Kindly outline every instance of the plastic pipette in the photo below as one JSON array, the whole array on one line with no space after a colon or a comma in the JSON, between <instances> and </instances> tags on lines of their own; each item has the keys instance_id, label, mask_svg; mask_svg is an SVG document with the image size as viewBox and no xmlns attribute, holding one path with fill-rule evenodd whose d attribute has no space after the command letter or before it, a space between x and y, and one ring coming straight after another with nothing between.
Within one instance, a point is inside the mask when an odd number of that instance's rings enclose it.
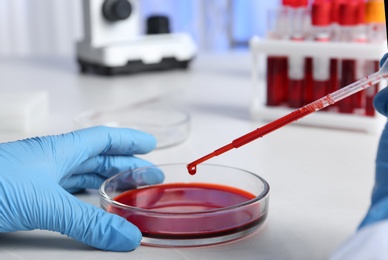
<instances>
[{"instance_id":1,"label":"plastic pipette","mask_svg":"<svg viewBox=\"0 0 388 260\"><path fill-rule=\"evenodd\" d=\"M362 90L366 89L378 83L382 80L388 77L388 58L384 63L380 70L365 77L336 91L333 92L294 111L253 131L250 132L234 140L230 143L192 162L187 165L188 172L193 175L196 173L196 166L216 156L218 156L234 148L238 148L246 144L278 129L301 118L335 103Z\"/></svg>"}]
</instances>

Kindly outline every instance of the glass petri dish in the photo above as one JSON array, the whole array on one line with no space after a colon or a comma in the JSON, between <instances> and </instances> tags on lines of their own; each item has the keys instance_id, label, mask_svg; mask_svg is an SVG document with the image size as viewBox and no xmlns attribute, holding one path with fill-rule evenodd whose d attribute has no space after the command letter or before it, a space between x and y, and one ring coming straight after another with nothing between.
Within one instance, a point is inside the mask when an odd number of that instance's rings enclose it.
<instances>
[{"instance_id":1,"label":"glass petri dish","mask_svg":"<svg viewBox=\"0 0 388 260\"><path fill-rule=\"evenodd\" d=\"M157 140L157 148L163 148L176 145L186 140L190 132L190 116L188 112L178 109L165 107L135 108L131 108L104 110L90 110L82 113L75 117L75 120L78 125L82 127L89 127L98 125L102 125L114 127L125 127L140 130L152 134Z\"/></svg>"},{"instance_id":2,"label":"glass petri dish","mask_svg":"<svg viewBox=\"0 0 388 260\"><path fill-rule=\"evenodd\" d=\"M222 243L238 239L255 231L264 223L268 213L269 197L269 185L264 179L253 173L241 169L225 166L206 164L198 165L196 176L187 173L186 164L167 164L135 169L120 173L106 180L100 187L100 203L102 208L107 211L122 216L139 228L143 235L142 244L146 245L167 247L200 246ZM150 180L159 175L164 175L164 182L151 185L142 185L145 179Z\"/></svg>"}]
</instances>

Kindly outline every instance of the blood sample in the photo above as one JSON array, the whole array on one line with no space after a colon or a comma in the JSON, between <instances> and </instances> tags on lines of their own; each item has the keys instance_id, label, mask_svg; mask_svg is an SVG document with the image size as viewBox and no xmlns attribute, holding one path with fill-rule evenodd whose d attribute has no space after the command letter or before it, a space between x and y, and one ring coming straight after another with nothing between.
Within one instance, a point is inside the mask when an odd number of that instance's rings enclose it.
<instances>
[{"instance_id":1,"label":"blood sample","mask_svg":"<svg viewBox=\"0 0 388 260\"><path fill-rule=\"evenodd\" d=\"M296 108L301 106L306 103L306 93L312 93L306 90L306 74L311 73L311 66L310 71L306 65L306 57L300 54L296 54L294 55L290 55L288 61L288 70L289 86L288 97L289 95L288 103L289 107ZM306 23L308 1L304 0L297 0L293 2L292 9L291 32L290 41L304 41L306 34Z\"/></svg>"},{"instance_id":2,"label":"blood sample","mask_svg":"<svg viewBox=\"0 0 388 260\"><path fill-rule=\"evenodd\" d=\"M353 59L343 59L341 62L341 77L340 86L344 86L353 82L356 80L356 61ZM352 113L354 108L353 103L353 99L351 98L347 98L340 102L339 103L339 112L344 113Z\"/></svg>"},{"instance_id":3,"label":"blood sample","mask_svg":"<svg viewBox=\"0 0 388 260\"><path fill-rule=\"evenodd\" d=\"M305 90L305 82L304 78L300 79L293 79L292 76L289 80L289 98L288 103L289 107L295 108L298 107L302 106L303 102L303 94Z\"/></svg>"},{"instance_id":4,"label":"blood sample","mask_svg":"<svg viewBox=\"0 0 388 260\"><path fill-rule=\"evenodd\" d=\"M339 8L340 15L339 19L340 29L340 42L355 42L357 20L358 10L358 2L354 1L347 1L345 2L341 2ZM352 59L345 58L341 60L340 77L340 88L341 88L356 81L356 60ZM344 113L353 113L354 104L352 98L346 98L338 103L339 112Z\"/></svg>"},{"instance_id":5,"label":"blood sample","mask_svg":"<svg viewBox=\"0 0 388 260\"><path fill-rule=\"evenodd\" d=\"M311 57L306 57L305 60L305 77L304 75L305 81L305 87L304 91L303 104L309 103L313 101L314 99L314 91L313 72L313 58Z\"/></svg>"},{"instance_id":6,"label":"blood sample","mask_svg":"<svg viewBox=\"0 0 388 260\"><path fill-rule=\"evenodd\" d=\"M141 214L141 210L138 214L128 214L119 207L111 207L107 210L124 217L139 228L145 236L152 238L181 239L193 239L210 237L214 237L231 234L256 226L265 220L266 214L262 215L260 204L254 203L250 206L242 209L220 211L212 217L209 216L202 218L198 216L199 212L205 212L230 207L235 205L239 205L255 198L255 195L243 190L228 186L208 183L170 183L145 187L127 191L114 198L114 200L125 205L137 208L147 210L147 212L158 211L157 217L152 214ZM170 214L180 214L180 217L174 217ZM194 218L190 213L196 213ZM165 217L162 217L163 213L165 213Z\"/></svg>"},{"instance_id":7,"label":"blood sample","mask_svg":"<svg viewBox=\"0 0 388 260\"><path fill-rule=\"evenodd\" d=\"M267 56L267 89L266 106L278 106L287 101L288 97L288 86L287 63L287 57L278 55L274 56ZM270 39L281 40L287 39L289 34L288 29L288 23L290 16L290 8L291 0L283 0L280 8L275 10L271 10L269 14L268 29L268 33L267 37Z\"/></svg>"},{"instance_id":8,"label":"blood sample","mask_svg":"<svg viewBox=\"0 0 388 260\"><path fill-rule=\"evenodd\" d=\"M280 106L283 102L287 100L288 90L288 83L287 68L285 64L287 64L287 57L283 56L268 56L267 59L267 91L266 106Z\"/></svg>"}]
</instances>

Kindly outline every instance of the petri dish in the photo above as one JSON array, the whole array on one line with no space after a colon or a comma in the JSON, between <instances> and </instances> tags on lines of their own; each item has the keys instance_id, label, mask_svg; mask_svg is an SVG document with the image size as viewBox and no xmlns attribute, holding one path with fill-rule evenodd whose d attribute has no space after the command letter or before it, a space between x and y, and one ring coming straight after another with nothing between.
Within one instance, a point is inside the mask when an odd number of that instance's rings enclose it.
<instances>
[{"instance_id":1,"label":"petri dish","mask_svg":"<svg viewBox=\"0 0 388 260\"><path fill-rule=\"evenodd\" d=\"M86 111L76 116L75 119L76 123L81 127L89 127L98 125L102 125L114 127L125 127L140 130L152 134L157 140L157 148L163 148L173 146L183 142L188 138L190 131L190 117L189 113L181 109L165 107L150 107L136 108L130 107L130 108L98 110L92 110Z\"/></svg>"},{"instance_id":2,"label":"petri dish","mask_svg":"<svg viewBox=\"0 0 388 260\"><path fill-rule=\"evenodd\" d=\"M243 237L255 231L265 222L268 213L269 197L269 185L263 178L251 172L236 168L226 166L207 164L198 165L197 175L190 175L187 171L186 164L166 164L134 169L120 173L106 180L100 187L100 203L103 210L122 216L139 228L143 234L142 245L169 247L180 247L201 246L229 242ZM151 180L156 175L160 174L164 176L163 182L150 185L143 185L145 179Z\"/></svg>"}]
</instances>

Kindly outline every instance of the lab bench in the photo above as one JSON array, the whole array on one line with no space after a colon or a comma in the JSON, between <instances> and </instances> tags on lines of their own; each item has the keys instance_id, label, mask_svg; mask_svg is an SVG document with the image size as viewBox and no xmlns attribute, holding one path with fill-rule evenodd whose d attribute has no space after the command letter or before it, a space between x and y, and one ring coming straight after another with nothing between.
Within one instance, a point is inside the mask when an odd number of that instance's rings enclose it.
<instances>
[{"instance_id":1,"label":"lab bench","mask_svg":"<svg viewBox=\"0 0 388 260\"><path fill-rule=\"evenodd\" d=\"M331 252L355 232L368 207L374 178L374 161L380 134L295 125L291 124L251 143L212 159L208 163L232 166L251 171L266 179L270 186L269 214L265 223L256 232L236 241L211 246L166 248L142 246L131 252L120 253L97 250L58 233L38 230L9 233L0 233L0 259L108 259L213 259L220 257L227 259L326 259ZM158 149L141 157L156 164L182 162L187 163L220 147L240 136L265 124L251 119L250 108L252 98L251 65L250 52L200 53L188 70L179 70L107 77L79 74L74 60L70 58L0 58L0 91L45 91L49 98L49 112L47 126L42 129L26 133L0 133L0 141L5 142L40 135L58 134L79 129L73 119L83 111L120 104L124 105L148 100L160 95L160 100L185 109L191 116L191 131L187 140L180 144L168 148ZM76 197L99 207L98 191L90 190Z\"/></svg>"}]
</instances>

